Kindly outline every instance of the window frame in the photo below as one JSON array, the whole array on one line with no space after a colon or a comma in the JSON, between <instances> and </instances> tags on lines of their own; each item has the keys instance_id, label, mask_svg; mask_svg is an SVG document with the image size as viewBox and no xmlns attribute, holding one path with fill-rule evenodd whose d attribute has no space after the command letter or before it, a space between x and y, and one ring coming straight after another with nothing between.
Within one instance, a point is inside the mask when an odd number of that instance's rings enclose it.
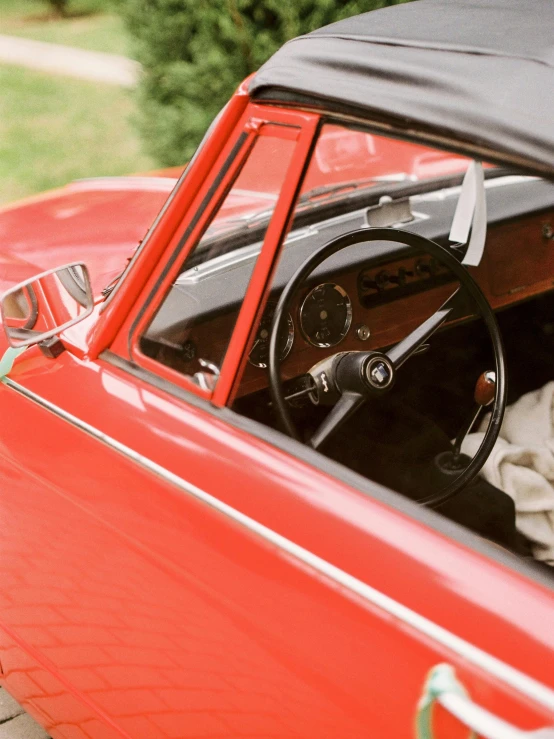
<instances>
[{"instance_id":1,"label":"window frame","mask_svg":"<svg viewBox=\"0 0 554 739\"><path fill-rule=\"evenodd\" d=\"M246 349L257 321L263 310L266 287L271 278L282 235L286 230L304 168L316 135L319 116L311 113L297 112L249 103L189 208L184 213L172 236L167 242L162 255L112 344L110 351L178 386L220 406L228 404L238 374L246 359ZM265 135L296 139L296 147L283 182L276 204L223 360L218 381L213 392L202 389L189 377L143 354L140 348L140 339L179 273L189 253L195 248L246 162L256 140Z\"/></svg>"}]
</instances>

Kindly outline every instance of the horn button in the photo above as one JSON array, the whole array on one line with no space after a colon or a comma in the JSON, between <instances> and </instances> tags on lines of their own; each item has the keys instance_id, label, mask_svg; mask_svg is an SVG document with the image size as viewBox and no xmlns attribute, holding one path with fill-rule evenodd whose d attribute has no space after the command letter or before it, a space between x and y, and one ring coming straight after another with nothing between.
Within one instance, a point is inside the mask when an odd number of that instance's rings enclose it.
<instances>
[{"instance_id":1,"label":"horn button","mask_svg":"<svg viewBox=\"0 0 554 739\"><path fill-rule=\"evenodd\" d=\"M378 355L369 358L364 368L364 379L371 389L376 390L384 390L390 387L394 379L394 370L392 364L388 358L382 355Z\"/></svg>"},{"instance_id":2,"label":"horn button","mask_svg":"<svg viewBox=\"0 0 554 739\"><path fill-rule=\"evenodd\" d=\"M346 392L356 393L362 396L388 391L394 383L395 377L395 368L388 356L380 352L371 351L369 352L346 352L340 355L336 355L332 365L326 364L325 369L332 368L330 373L334 380L333 384L339 394ZM322 367L324 363L320 363L316 368ZM314 377L313 367L310 373Z\"/></svg>"}]
</instances>

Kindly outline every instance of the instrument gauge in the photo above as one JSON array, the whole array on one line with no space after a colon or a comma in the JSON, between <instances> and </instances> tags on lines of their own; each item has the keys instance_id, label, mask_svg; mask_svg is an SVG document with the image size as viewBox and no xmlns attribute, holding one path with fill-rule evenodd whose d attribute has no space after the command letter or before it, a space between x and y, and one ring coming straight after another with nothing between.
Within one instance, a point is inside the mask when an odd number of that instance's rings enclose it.
<instances>
[{"instance_id":1,"label":"instrument gauge","mask_svg":"<svg viewBox=\"0 0 554 739\"><path fill-rule=\"evenodd\" d=\"M300 309L300 325L302 333L307 341L314 346L324 348L335 346L347 335L352 321L352 306L349 296L341 286L333 283L324 283L311 290L304 300Z\"/></svg>"},{"instance_id":2,"label":"instrument gauge","mask_svg":"<svg viewBox=\"0 0 554 739\"><path fill-rule=\"evenodd\" d=\"M268 367L269 351L269 342L270 334L276 303L268 303L261 320L258 329L254 342L249 355L248 360L253 366L264 369ZM288 314L286 320L281 328L279 335L279 353L281 362L287 357L291 350L294 339L294 326L292 316Z\"/></svg>"}]
</instances>

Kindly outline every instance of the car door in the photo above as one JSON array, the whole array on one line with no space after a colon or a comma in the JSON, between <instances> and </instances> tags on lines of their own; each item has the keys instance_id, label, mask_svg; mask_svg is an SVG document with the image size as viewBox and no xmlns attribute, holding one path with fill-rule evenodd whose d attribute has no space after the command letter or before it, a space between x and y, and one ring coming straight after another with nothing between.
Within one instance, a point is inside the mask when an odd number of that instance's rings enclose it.
<instances>
[{"instance_id":1,"label":"car door","mask_svg":"<svg viewBox=\"0 0 554 739\"><path fill-rule=\"evenodd\" d=\"M125 356L126 336L138 326L136 313L127 317L110 349L95 360L67 351L52 361L33 349L22 355L0 389L3 424L0 437L0 459L3 581L0 641L3 682L54 737L319 736L406 736L413 732L419 710L419 736L428 732L426 706L440 698L432 724L436 736L467 736L463 722L494 721L459 695L462 685L476 705L527 731L553 723L554 696L551 666L554 649L552 591L471 535L308 450L214 404L212 396L154 362ZM247 333L248 311L255 311L272 267L271 241L284 229L317 120L275 111L266 119L274 138L285 117L297 132L297 143L244 300L226 348L216 389L231 383L240 363L239 345ZM228 174L232 183L236 156L247 156L262 126L249 111L239 123ZM202 227L174 234L166 255L191 247ZM205 185L219 205L218 186L227 191L219 162ZM418 707L430 670L444 664L426 692L421 712ZM151 292L159 274L172 272L164 260L144 290Z\"/></svg>"}]
</instances>

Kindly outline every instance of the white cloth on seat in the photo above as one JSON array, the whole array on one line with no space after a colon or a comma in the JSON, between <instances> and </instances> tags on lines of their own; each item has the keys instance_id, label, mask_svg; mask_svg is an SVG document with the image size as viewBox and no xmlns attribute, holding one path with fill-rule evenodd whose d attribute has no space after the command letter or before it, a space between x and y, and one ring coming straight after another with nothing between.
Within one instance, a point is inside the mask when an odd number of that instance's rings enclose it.
<instances>
[{"instance_id":1,"label":"white cloth on seat","mask_svg":"<svg viewBox=\"0 0 554 739\"><path fill-rule=\"evenodd\" d=\"M490 483L503 490L515 501L517 529L531 541L533 557L554 567L554 382L550 382L542 388L525 395L507 409L499 437L481 473ZM483 420L478 432L469 434L463 444L462 451L470 456L474 455L481 444L489 417Z\"/></svg>"}]
</instances>

